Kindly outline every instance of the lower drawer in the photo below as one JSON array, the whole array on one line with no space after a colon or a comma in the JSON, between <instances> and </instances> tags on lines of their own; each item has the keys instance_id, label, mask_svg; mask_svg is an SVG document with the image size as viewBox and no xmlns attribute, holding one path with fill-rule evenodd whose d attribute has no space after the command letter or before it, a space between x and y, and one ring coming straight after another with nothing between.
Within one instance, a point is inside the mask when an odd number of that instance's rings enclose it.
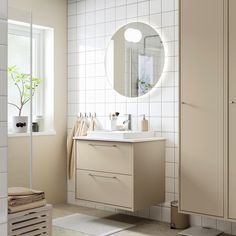
<instances>
[{"instance_id":1,"label":"lower drawer","mask_svg":"<svg viewBox=\"0 0 236 236\"><path fill-rule=\"evenodd\" d=\"M123 175L91 171L77 170L76 183L76 198L79 199L93 201L105 204L107 204L129 208L132 208L133 204L133 180L132 176Z\"/></svg>"}]
</instances>

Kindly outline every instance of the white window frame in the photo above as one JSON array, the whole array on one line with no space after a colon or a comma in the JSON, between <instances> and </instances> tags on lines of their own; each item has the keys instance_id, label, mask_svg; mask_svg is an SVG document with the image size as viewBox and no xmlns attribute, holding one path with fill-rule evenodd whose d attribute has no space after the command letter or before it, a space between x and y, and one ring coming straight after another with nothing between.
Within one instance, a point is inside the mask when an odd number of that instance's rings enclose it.
<instances>
[{"instance_id":1,"label":"white window frame","mask_svg":"<svg viewBox=\"0 0 236 236\"><path fill-rule=\"evenodd\" d=\"M54 126L54 29L49 27L37 25L32 25L33 29L33 36L37 42L38 47L34 48L36 53L33 56L33 60L35 60L35 66L37 63L37 68L33 68L33 72L35 72L37 76L43 79L43 83L38 88L33 100L33 118L34 120L34 116L40 116L42 120L43 124L42 128L39 133L34 133L34 135L55 135L56 133ZM9 33L11 34L21 35L29 37L30 35L29 24L20 21L8 20L9 26ZM15 137L27 136L29 134L11 134L11 129L9 129L9 135ZM34 110L34 108L35 107L38 109Z\"/></svg>"},{"instance_id":2,"label":"white window frame","mask_svg":"<svg viewBox=\"0 0 236 236\"><path fill-rule=\"evenodd\" d=\"M33 45L33 49L32 53L33 59L33 64L34 68L32 68L35 75L33 73L33 76L38 75L36 76L43 79L42 85L41 83L39 87L38 87L33 99L33 116L44 116L45 113L44 108L44 88L45 90L44 81L45 76L44 67L44 53L45 49L44 40L44 30L33 26L33 40L35 40L35 45ZM30 37L29 26L9 22L8 27L8 34L19 36L23 36Z\"/></svg>"}]
</instances>

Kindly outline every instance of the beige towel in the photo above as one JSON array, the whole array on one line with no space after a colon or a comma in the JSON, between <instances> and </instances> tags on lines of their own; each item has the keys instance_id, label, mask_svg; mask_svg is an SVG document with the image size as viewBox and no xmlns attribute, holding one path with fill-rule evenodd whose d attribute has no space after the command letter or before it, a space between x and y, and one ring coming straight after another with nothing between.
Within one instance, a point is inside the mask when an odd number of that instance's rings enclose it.
<instances>
[{"instance_id":1,"label":"beige towel","mask_svg":"<svg viewBox=\"0 0 236 236\"><path fill-rule=\"evenodd\" d=\"M8 213L10 213L10 214L18 212L27 210L36 208L41 207L46 205L46 201L44 198L43 200L34 202L32 203L22 205L18 206L8 206Z\"/></svg>"},{"instance_id":2,"label":"beige towel","mask_svg":"<svg viewBox=\"0 0 236 236\"><path fill-rule=\"evenodd\" d=\"M38 191L25 188L21 187L10 187L8 190L8 206L18 206L31 203L45 199L45 193L41 191Z\"/></svg>"},{"instance_id":3,"label":"beige towel","mask_svg":"<svg viewBox=\"0 0 236 236\"><path fill-rule=\"evenodd\" d=\"M97 118L96 117L92 117L90 121L89 122L88 131L93 131L101 129L101 125Z\"/></svg>"},{"instance_id":4,"label":"beige towel","mask_svg":"<svg viewBox=\"0 0 236 236\"><path fill-rule=\"evenodd\" d=\"M81 126L79 132L79 136L86 136L89 129L89 121L87 119L86 117L85 120L84 118L81 124Z\"/></svg>"},{"instance_id":5,"label":"beige towel","mask_svg":"<svg viewBox=\"0 0 236 236\"><path fill-rule=\"evenodd\" d=\"M22 187L9 187L8 190L8 196L18 196L33 195L44 194L44 192L42 191L34 190Z\"/></svg>"},{"instance_id":6,"label":"beige towel","mask_svg":"<svg viewBox=\"0 0 236 236\"><path fill-rule=\"evenodd\" d=\"M94 123L94 118L92 118L94 117L90 118L88 127L88 131L94 131L94 127L95 121Z\"/></svg>"},{"instance_id":7,"label":"beige towel","mask_svg":"<svg viewBox=\"0 0 236 236\"><path fill-rule=\"evenodd\" d=\"M43 193L44 194L30 195L14 196L9 196L8 199L8 205L11 206L17 206L27 204L38 201L45 199L45 194Z\"/></svg>"},{"instance_id":8,"label":"beige towel","mask_svg":"<svg viewBox=\"0 0 236 236\"><path fill-rule=\"evenodd\" d=\"M74 175L75 169L75 155L76 157L75 148L75 140L72 138L80 136L86 136L90 126L91 125L93 126L90 128L94 129L94 121L92 118L90 122L85 116L84 118L78 118L71 132L68 136L67 141L67 157L68 157L67 161L68 171L68 175L69 179L72 179Z\"/></svg>"},{"instance_id":9,"label":"beige towel","mask_svg":"<svg viewBox=\"0 0 236 236\"><path fill-rule=\"evenodd\" d=\"M71 180L74 175L75 167L75 140L72 138L79 135L78 131L80 130L82 120L80 119L82 118L78 118L72 130L68 136L67 139L67 160L68 176Z\"/></svg>"},{"instance_id":10,"label":"beige towel","mask_svg":"<svg viewBox=\"0 0 236 236\"><path fill-rule=\"evenodd\" d=\"M100 130L102 126L101 125L99 121L95 116L93 119L94 123L93 128L94 132L96 130Z\"/></svg>"}]
</instances>

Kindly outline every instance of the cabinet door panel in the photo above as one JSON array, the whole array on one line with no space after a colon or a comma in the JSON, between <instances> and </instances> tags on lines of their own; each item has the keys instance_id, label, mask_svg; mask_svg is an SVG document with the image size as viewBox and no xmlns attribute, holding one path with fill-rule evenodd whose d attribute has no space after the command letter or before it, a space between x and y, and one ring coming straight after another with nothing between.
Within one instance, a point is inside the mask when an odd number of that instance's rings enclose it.
<instances>
[{"instance_id":1,"label":"cabinet door panel","mask_svg":"<svg viewBox=\"0 0 236 236\"><path fill-rule=\"evenodd\" d=\"M229 106L229 173L229 218L236 219L236 103L230 103ZM236 0L229 0L229 7L229 100L236 102L236 43L236 17L235 13L236 11Z\"/></svg>"},{"instance_id":2,"label":"cabinet door panel","mask_svg":"<svg viewBox=\"0 0 236 236\"><path fill-rule=\"evenodd\" d=\"M181 155L180 196L180 210L187 212L191 212L221 217L223 216L223 151L223 116L224 112L223 108L224 68L223 60L224 52L224 43L223 36L224 32L223 7L223 0L181 0L181 26L180 35L181 39L180 46L181 64L180 68L181 74L181 125L181 137L180 141L181 149Z\"/></svg>"}]
</instances>

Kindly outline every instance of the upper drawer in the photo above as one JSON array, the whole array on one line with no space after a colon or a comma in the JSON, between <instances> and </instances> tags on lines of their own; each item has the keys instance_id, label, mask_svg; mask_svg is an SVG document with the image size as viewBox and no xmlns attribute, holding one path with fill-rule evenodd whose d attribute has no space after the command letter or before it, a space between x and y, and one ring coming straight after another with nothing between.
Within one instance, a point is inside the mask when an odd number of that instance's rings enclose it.
<instances>
[{"instance_id":1,"label":"upper drawer","mask_svg":"<svg viewBox=\"0 0 236 236\"><path fill-rule=\"evenodd\" d=\"M83 141L79 140L81 141L77 141L77 169L84 169L91 170L108 172L126 174L132 174L133 164L133 157L132 144L127 143L95 141Z\"/></svg>"}]
</instances>

